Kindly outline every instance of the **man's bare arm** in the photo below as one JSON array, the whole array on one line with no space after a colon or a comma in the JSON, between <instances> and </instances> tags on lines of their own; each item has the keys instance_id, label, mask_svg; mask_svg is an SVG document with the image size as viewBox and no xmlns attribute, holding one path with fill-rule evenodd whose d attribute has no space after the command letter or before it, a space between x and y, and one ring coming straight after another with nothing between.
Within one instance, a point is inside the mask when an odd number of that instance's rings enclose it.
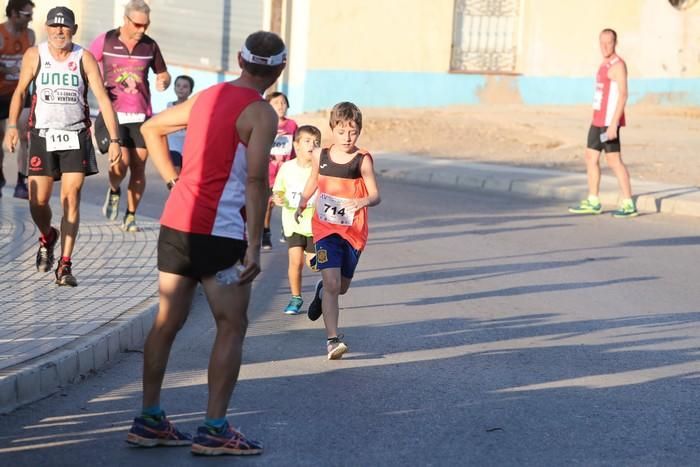
<instances>
[{"instance_id":1,"label":"man's bare arm","mask_svg":"<svg viewBox=\"0 0 700 467\"><path fill-rule=\"evenodd\" d=\"M150 158L163 179L167 182L177 179L177 173L170 157L167 139L167 135L186 128L192 108L198 97L198 93L181 104L170 107L145 122L141 127L141 131L149 153Z\"/></svg>"}]
</instances>

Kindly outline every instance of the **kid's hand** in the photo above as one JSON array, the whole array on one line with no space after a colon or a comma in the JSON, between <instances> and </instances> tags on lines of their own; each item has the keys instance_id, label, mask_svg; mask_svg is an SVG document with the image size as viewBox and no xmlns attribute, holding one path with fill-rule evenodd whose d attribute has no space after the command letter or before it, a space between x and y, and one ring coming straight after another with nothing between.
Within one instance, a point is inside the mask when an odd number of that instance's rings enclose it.
<instances>
[{"instance_id":1,"label":"kid's hand","mask_svg":"<svg viewBox=\"0 0 700 467\"><path fill-rule=\"evenodd\" d=\"M300 222L299 218L300 218L302 214L304 209L300 206L298 206L294 214L294 219L297 224L301 223Z\"/></svg>"},{"instance_id":2,"label":"kid's hand","mask_svg":"<svg viewBox=\"0 0 700 467\"><path fill-rule=\"evenodd\" d=\"M277 193L273 193L272 199L276 206L280 207L284 207L284 199L279 192L275 192Z\"/></svg>"},{"instance_id":3,"label":"kid's hand","mask_svg":"<svg viewBox=\"0 0 700 467\"><path fill-rule=\"evenodd\" d=\"M357 199L351 199L342 203L342 207L350 211L354 212L368 205L367 198L361 198Z\"/></svg>"}]
</instances>

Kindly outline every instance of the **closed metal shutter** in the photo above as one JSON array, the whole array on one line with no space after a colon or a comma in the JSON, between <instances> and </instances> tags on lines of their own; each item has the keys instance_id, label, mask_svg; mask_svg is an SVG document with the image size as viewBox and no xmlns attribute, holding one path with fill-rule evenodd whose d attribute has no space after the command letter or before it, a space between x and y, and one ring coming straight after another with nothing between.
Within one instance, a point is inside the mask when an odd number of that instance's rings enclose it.
<instances>
[{"instance_id":1,"label":"closed metal shutter","mask_svg":"<svg viewBox=\"0 0 700 467\"><path fill-rule=\"evenodd\" d=\"M246 37L251 33L263 28L263 0L210 0L195 2L191 0L160 0L156 5L152 5L151 18L152 25L148 32L159 44L167 62L171 64L198 67L215 71L239 71L236 54Z\"/></svg>"}]
</instances>

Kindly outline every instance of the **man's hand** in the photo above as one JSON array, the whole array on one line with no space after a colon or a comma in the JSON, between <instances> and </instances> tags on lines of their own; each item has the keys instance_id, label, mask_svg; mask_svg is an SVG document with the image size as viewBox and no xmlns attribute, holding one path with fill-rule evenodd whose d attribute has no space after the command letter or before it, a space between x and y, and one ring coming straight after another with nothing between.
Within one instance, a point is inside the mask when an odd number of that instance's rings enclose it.
<instances>
[{"instance_id":1,"label":"man's hand","mask_svg":"<svg viewBox=\"0 0 700 467\"><path fill-rule=\"evenodd\" d=\"M115 142L111 142L108 149L108 155L110 163L110 166L114 166L120 161L122 156L120 147L119 143Z\"/></svg>"},{"instance_id":2,"label":"man's hand","mask_svg":"<svg viewBox=\"0 0 700 467\"><path fill-rule=\"evenodd\" d=\"M245 269L241 272L239 280L239 285L245 285L252 282L257 275L261 272L260 261L260 246L254 247L249 246L247 249L244 261Z\"/></svg>"},{"instance_id":3,"label":"man's hand","mask_svg":"<svg viewBox=\"0 0 700 467\"><path fill-rule=\"evenodd\" d=\"M160 92L165 91L169 87L171 80L170 74L168 72L164 72L156 75L156 89Z\"/></svg>"},{"instance_id":4,"label":"man's hand","mask_svg":"<svg viewBox=\"0 0 700 467\"><path fill-rule=\"evenodd\" d=\"M17 128L8 128L5 135L3 143L4 147L10 152L14 152L17 145L19 141L19 134Z\"/></svg>"},{"instance_id":5,"label":"man's hand","mask_svg":"<svg viewBox=\"0 0 700 467\"><path fill-rule=\"evenodd\" d=\"M612 125L610 126L609 126L606 132L608 139L608 141L616 140L618 136L617 135L618 131L617 129L617 125Z\"/></svg>"}]
</instances>

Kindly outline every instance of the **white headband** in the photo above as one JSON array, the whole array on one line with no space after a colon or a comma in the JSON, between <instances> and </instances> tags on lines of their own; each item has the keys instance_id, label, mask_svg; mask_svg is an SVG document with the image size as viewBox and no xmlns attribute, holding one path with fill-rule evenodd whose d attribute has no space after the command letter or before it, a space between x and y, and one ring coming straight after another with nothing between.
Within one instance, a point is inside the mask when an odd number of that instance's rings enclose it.
<instances>
[{"instance_id":1,"label":"white headband","mask_svg":"<svg viewBox=\"0 0 700 467\"><path fill-rule=\"evenodd\" d=\"M287 53L286 48L281 52L275 55L269 57L265 57L253 54L244 44L241 49L241 56L245 61L250 63L263 65L270 66L276 66L284 63L286 59Z\"/></svg>"}]
</instances>

